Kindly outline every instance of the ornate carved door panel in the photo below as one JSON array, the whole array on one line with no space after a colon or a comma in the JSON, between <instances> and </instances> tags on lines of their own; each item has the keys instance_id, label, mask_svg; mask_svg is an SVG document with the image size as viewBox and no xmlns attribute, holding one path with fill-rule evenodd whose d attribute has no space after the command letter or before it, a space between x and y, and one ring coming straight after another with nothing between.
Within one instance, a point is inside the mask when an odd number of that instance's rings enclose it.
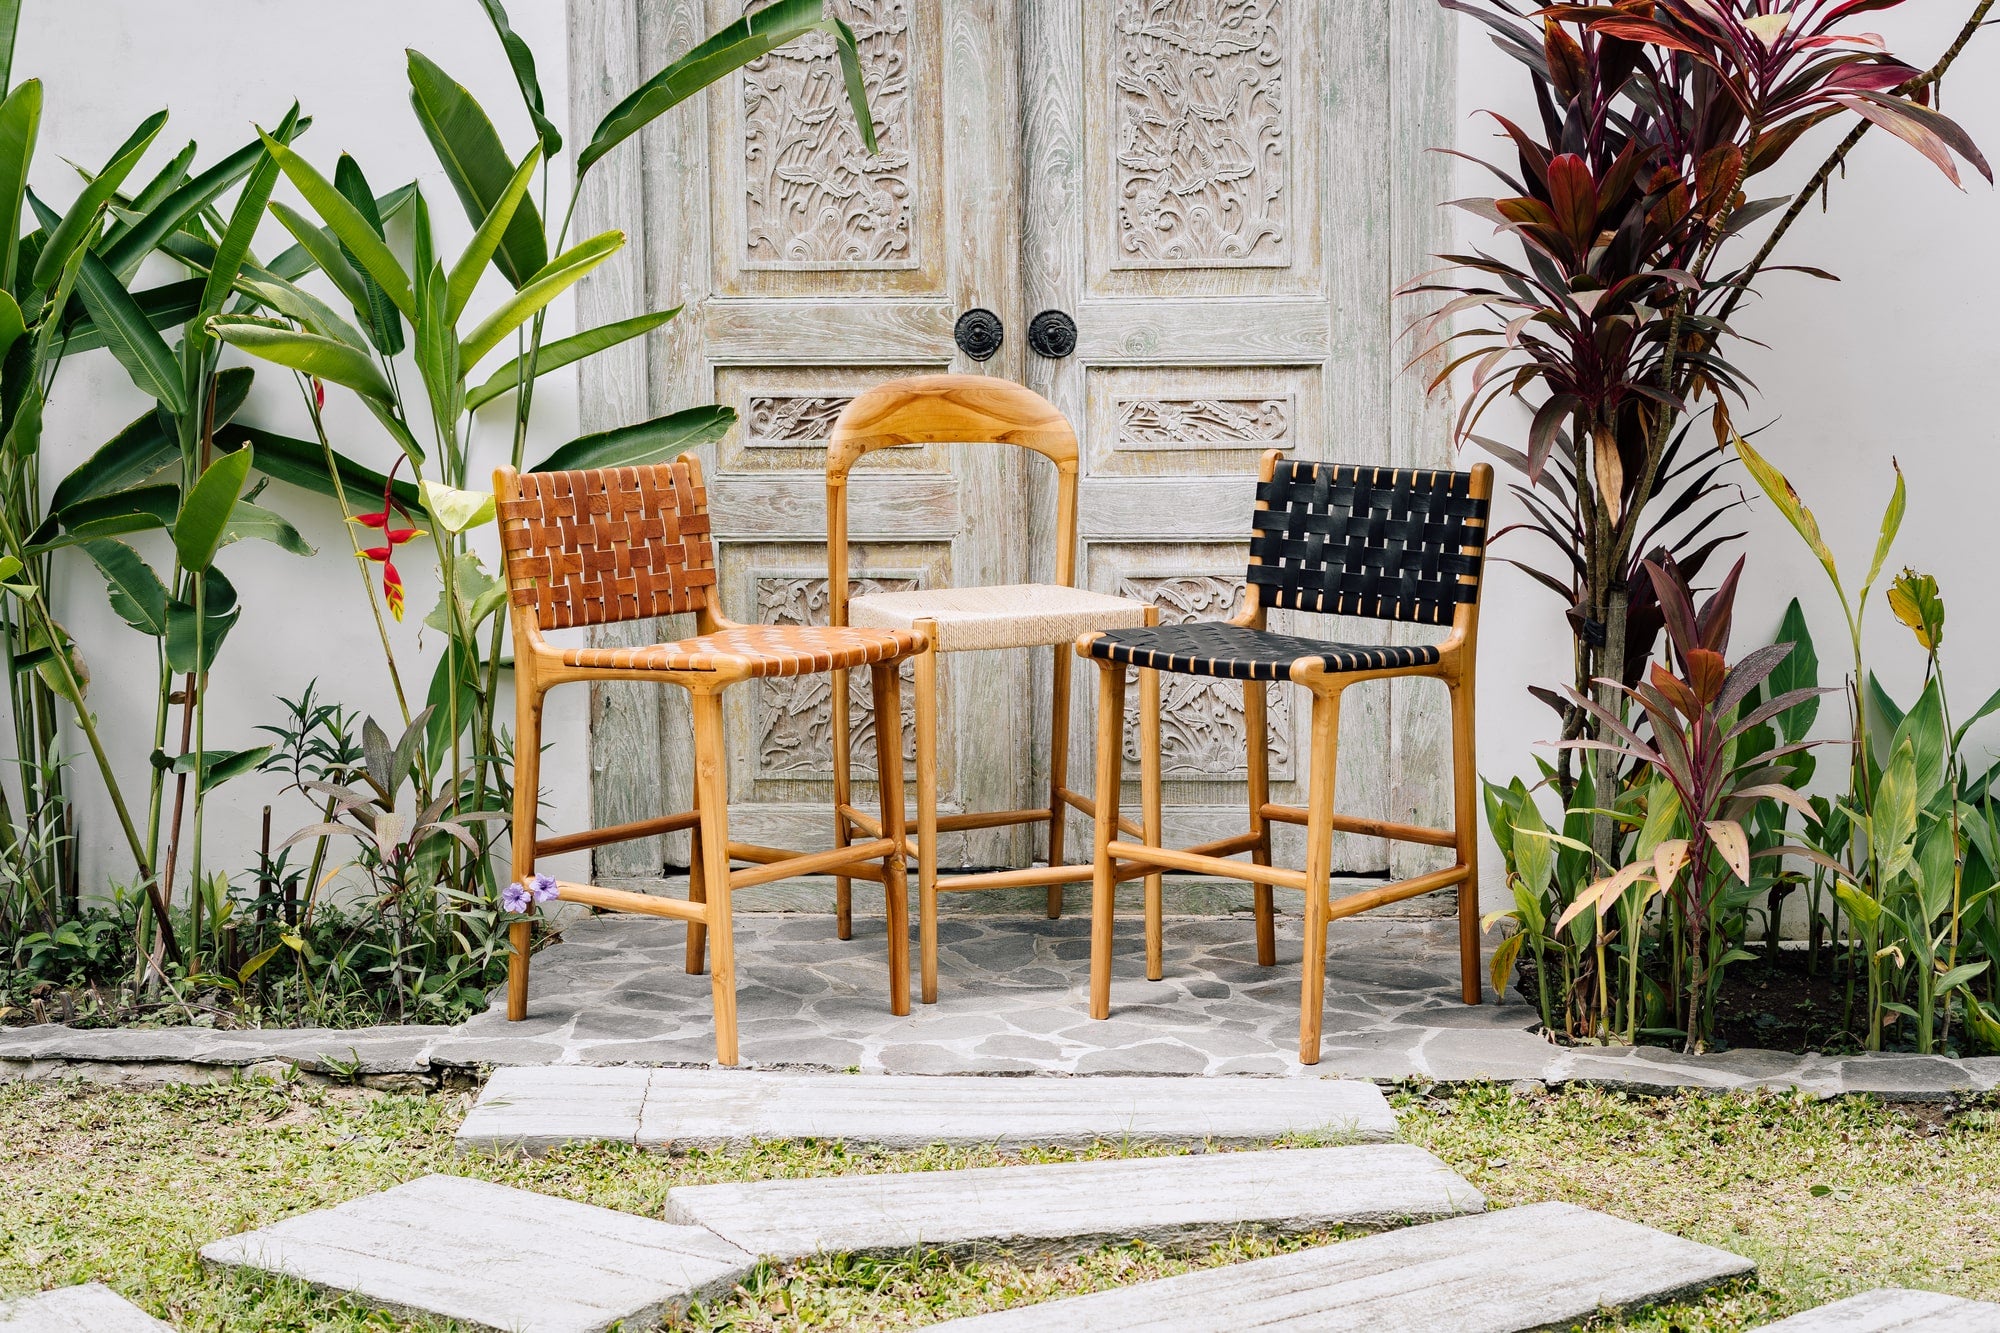
<instances>
[{"instance_id":1,"label":"ornate carved door panel","mask_svg":"<svg viewBox=\"0 0 2000 1333\"><path fill-rule=\"evenodd\" d=\"M1310 0L1022 0L1026 309L1068 311L1079 333L1067 359L1030 358L1027 377L1078 423L1084 440L1082 579L1095 589L1157 600L1165 620L1227 618L1240 603L1257 458L1274 446L1302 458L1437 464L1447 437L1422 403L1422 382L1396 378L1394 279L1420 271L1439 187L1419 158L1403 158L1402 141L1448 142L1449 65L1412 84L1412 71L1449 55L1449 28L1424 0ZM1168 680L1162 703L1169 840L1182 843L1223 836L1244 827L1244 723L1240 687L1184 678ZM1398 725L1398 702L1382 684L1350 692L1342 725L1341 808L1401 820L1437 813L1431 775L1445 756L1434 739ZM1273 799L1304 805L1302 716L1284 687L1270 689ZM1335 867L1354 874L1388 870L1392 854L1381 840L1342 837ZM1380 637L1387 625L1290 616L1295 632ZM1072 771L1089 761L1087 729L1073 748ZM1280 828L1281 849L1300 856L1296 830Z\"/></svg>"},{"instance_id":2,"label":"ornate carved door panel","mask_svg":"<svg viewBox=\"0 0 2000 1333\"><path fill-rule=\"evenodd\" d=\"M829 7L855 29L881 152L863 151L829 39L812 37L769 54L648 130L633 187L644 196L646 308L687 307L650 350L649 381L654 411L714 400L736 408L740 425L707 454L723 604L738 620L823 622L827 613L823 449L837 414L855 392L884 378L948 370L1019 376L1019 333L983 366L958 352L953 325L966 310L1019 308L1015 51L993 35L1015 31L1013 0L833 0ZM1022 486L1018 451L938 446L882 452L865 460L850 487L857 570L869 588L1018 581L1025 573L1010 504ZM831 844L830 678L819 676L741 686L728 696L733 827L744 841L812 849ZM685 706L669 692L602 691L592 734L600 818L634 816L688 790ZM635 65L651 71L743 12L742 0L576 0L577 15L631 14ZM945 675L945 716L978 715L985 738L1023 734L1031 722L1025 663L984 656ZM1023 806L1030 758L1022 747L981 745L976 762L943 745L940 772L950 805ZM684 846L665 840L599 853L599 877L646 880L685 860ZM954 858L997 860L1016 851L1005 831L948 849ZM873 727L859 729L854 764L861 804L872 803ZM638 82L636 69L608 78L621 92ZM866 705L866 673L855 674L854 701ZM631 627L649 640L678 627Z\"/></svg>"},{"instance_id":3,"label":"ornate carved door panel","mask_svg":"<svg viewBox=\"0 0 2000 1333\"><path fill-rule=\"evenodd\" d=\"M1092 587L1156 598L1169 618L1226 616L1240 594L1256 457L1271 446L1307 457L1436 465L1449 433L1415 373L1399 376L1393 288L1442 246L1449 169L1428 147L1450 141L1454 91L1450 16L1424 0L832 0L859 38L883 152L863 155L824 44L783 49L664 119L590 175L581 225L632 230L629 252L585 280L583 324L684 303L687 311L645 346L583 362L585 427L599 429L706 400L733 404L743 421L709 456L726 601L738 618L811 619L824 614L823 440L846 397L877 379L922 371L981 369L954 346L953 323L975 306L998 313L1007 336L984 370L1033 384L1071 415L1085 438L1083 579ZM1053 492L1013 449L929 448L871 456L852 486L859 571L882 587L1047 577ZM818 847L828 836L827 682L823 678L737 694L731 718L733 812L746 840ZM949 803L1017 809L1046 790L1033 736L1046 735L1047 663L982 653L947 661L943 755ZM741 0L570 0L572 124L589 125L651 71L742 11ZM1344 724L1343 809L1422 822L1439 813L1439 701L1371 686L1352 691ZM1242 826L1242 711L1235 692L1182 679L1164 700L1171 834L1189 841ZM599 821L640 818L687 790L688 742L678 699L611 687L594 700L592 754ZM661 839L601 851L599 877L653 880L685 850ZM1273 693L1276 799L1301 801L1297 709ZM1065 310L1080 331L1072 356L1052 360L1026 351L1030 315ZM1002 832L946 849L947 860L992 863L1030 850ZM1355 838L1338 849L1342 869L1369 873L1392 864L1383 844ZM1070 772L1088 772L1091 727L1077 726ZM1381 634L1384 626L1325 624L1322 633ZM650 641L680 626L623 627Z\"/></svg>"}]
</instances>

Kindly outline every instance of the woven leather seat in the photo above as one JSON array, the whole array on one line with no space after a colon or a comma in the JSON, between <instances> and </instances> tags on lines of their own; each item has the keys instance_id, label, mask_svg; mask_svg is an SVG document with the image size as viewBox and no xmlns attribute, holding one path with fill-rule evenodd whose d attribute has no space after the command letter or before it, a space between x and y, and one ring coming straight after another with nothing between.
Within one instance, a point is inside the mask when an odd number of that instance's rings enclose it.
<instances>
[{"instance_id":1,"label":"woven leather seat","mask_svg":"<svg viewBox=\"0 0 2000 1333\"><path fill-rule=\"evenodd\" d=\"M563 650L561 660L565 665L608 670L711 671L747 662L750 677L785 677L864 667L906 656L922 647L921 635L893 630L772 625L734 625L717 632L671 643L617 648L582 648Z\"/></svg>"},{"instance_id":2,"label":"woven leather seat","mask_svg":"<svg viewBox=\"0 0 2000 1333\"><path fill-rule=\"evenodd\" d=\"M949 652L1019 648L1069 644L1085 632L1143 626L1147 609L1145 603L1076 588L1046 583L984 587L923 589L867 595L853 599L848 606L851 625L913 631L918 621L929 619L937 623L936 651Z\"/></svg>"},{"instance_id":3,"label":"woven leather seat","mask_svg":"<svg viewBox=\"0 0 2000 1333\"><path fill-rule=\"evenodd\" d=\"M1368 646L1323 642L1219 622L1195 622L1154 628L1116 630L1096 638L1087 646L1092 657L1149 669L1238 680L1288 681L1293 664L1318 658L1327 672L1349 672L1433 665L1439 661L1438 649L1432 645Z\"/></svg>"}]
</instances>

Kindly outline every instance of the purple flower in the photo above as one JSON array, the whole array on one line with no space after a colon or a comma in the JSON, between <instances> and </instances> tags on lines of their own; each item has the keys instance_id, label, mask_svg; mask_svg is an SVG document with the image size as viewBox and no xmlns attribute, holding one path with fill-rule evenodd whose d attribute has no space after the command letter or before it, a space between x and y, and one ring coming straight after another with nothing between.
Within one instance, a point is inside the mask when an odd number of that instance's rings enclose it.
<instances>
[{"instance_id":1,"label":"purple flower","mask_svg":"<svg viewBox=\"0 0 2000 1333\"><path fill-rule=\"evenodd\" d=\"M558 897L558 885L556 879L550 875L538 873L532 877L530 883L533 900L538 903L553 900Z\"/></svg>"},{"instance_id":2,"label":"purple flower","mask_svg":"<svg viewBox=\"0 0 2000 1333\"><path fill-rule=\"evenodd\" d=\"M502 892L501 899L503 909L510 913L524 913L529 909L531 898L528 890L517 882L508 885Z\"/></svg>"}]
</instances>

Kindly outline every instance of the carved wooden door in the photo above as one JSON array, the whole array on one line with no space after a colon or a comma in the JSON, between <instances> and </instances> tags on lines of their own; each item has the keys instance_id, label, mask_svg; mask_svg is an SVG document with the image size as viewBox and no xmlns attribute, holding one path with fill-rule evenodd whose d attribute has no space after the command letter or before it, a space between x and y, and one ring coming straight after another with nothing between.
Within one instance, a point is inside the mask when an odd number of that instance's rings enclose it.
<instances>
[{"instance_id":1,"label":"carved wooden door","mask_svg":"<svg viewBox=\"0 0 2000 1333\"><path fill-rule=\"evenodd\" d=\"M1426 148L1450 141L1454 99L1450 15L1420 0L827 0L857 31L882 153L863 155L827 44L810 40L772 54L647 130L638 153L613 154L586 179L582 228L632 230L628 252L587 279L579 304L585 325L684 303L687 311L649 343L583 363L584 425L597 430L702 401L734 405L742 424L707 454L725 605L737 619L816 620L825 616L823 442L842 403L862 386L897 375L953 369L1024 379L1067 411L1085 441L1081 578L1091 587L1160 601L1167 618L1227 616L1240 593L1257 454L1274 445L1308 458L1438 464L1448 431L1413 376L1398 378L1393 288L1437 249L1449 171ZM1053 481L1013 449L947 446L872 454L851 484L857 571L873 587L1009 582L1051 573ZM945 662L941 787L951 808L1025 808L1046 793L1047 656L956 654ZM820 676L732 691L732 816L745 841L817 848L829 838L828 679ZM572 124L590 125L642 78L742 11L742 0L570 0ZM1374 685L1349 693L1341 803L1347 811L1424 822L1437 811L1440 699L1403 700ZM1244 791L1240 695L1182 677L1168 682L1164 718L1171 837L1188 842L1242 828ZM612 686L593 700L593 793L599 823L646 817L688 788L687 721L674 693ZM1302 801L1300 712L1282 690L1273 694L1274 799ZM684 862L684 845L653 839L600 852L599 878L643 883ZM946 864L1018 863L1033 850L1019 834L998 830L944 847ZM977 364L954 346L954 322L982 306L1005 323L999 355ZM1031 315L1067 311L1080 332L1073 354L1053 359L1027 350ZM1363 874L1391 865L1383 844L1352 838L1339 848L1341 868ZM1091 726L1078 722L1069 771L1088 774ZM685 631L669 623L618 627L636 642ZM1078 719L1089 719L1091 672L1077 671ZM855 773L871 769L873 736L863 733Z\"/></svg>"},{"instance_id":2,"label":"carved wooden door","mask_svg":"<svg viewBox=\"0 0 2000 1333\"><path fill-rule=\"evenodd\" d=\"M1257 460L1272 447L1306 459L1436 465L1446 454L1445 429L1423 404L1421 381L1397 381L1392 285L1421 270L1440 187L1412 141L1449 142L1449 27L1430 0L1022 0L1025 213L1024 285L1028 311L1062 310L1078 330L1071 355L1030 358L1027 378L1076 422L1083 444L1081 580L1094 589L1158 602L1164 621L1228 618L1241 604ZM1182 845L1240 832L1245 825L1245 737L1240 685L1169 676L1163 683L1163 741L1169 840ZM1432 778L1444 753L1420 724L1399 726L1400 705L1380 683L1347 694L1339 804L1353 814L1404 819L1448 809L1448 792ZM1305 712L1289 687L1269 689L1273 800L1304 806ZM1356 875L1389 870L1392 853L1381 840L1341 837L1335 867ZM1272 627L1380 642L1388 625L1282 616ZM1088 771L1089 729L1073 744L1072 771ZM1280 828L1281 855L1302 856L1297 830ZM1134 724L1127 719L1127 760L1138 757ZM1441 711L1443 695L1411 701Z\"/></svg>"},{"instance_id":3,"label":"carved wooden door","mask_svg":"<svg viewBox=\"0 0 2000 1333\"><path fill-rule=\"evenodd\" d=\"M984 363L959 352L953 326L969 310L1009 313L1019 305L1015 52L992 39L1015 28L1012 0L832 0L856 33L881 152L864 152L829 39L817 35L779 49L718 84L697 107L650 132L643 175L650 308L686 303L651 371L657 410L709 400L735 407L740 425L706 454L723 607L739 621L826 623L824 445L841 407L862 388L889 378L945 370L1020 376L1019 331ZM1007 449L936 446L882 451L863 461L849 486L854 565L861 590L1019 581L1026 576L1017 505L1024 462ZM733 833L746 842L809 849L831 845L830 677L748 683L727 696ZM945 717L978 716L981 728L958 727L940 748L941 794L950 808L1014 808L1027 804L1028 751L992 738L1020 736L1032 725L1026 662L1017 653L954 660L943 673ZM606 689L594 719L600 817L637 817L636 804L687 790L688 743L683 701L650 699ZM634 8L642 65L650 70L742 13L743 0L667 0ZM665 842L599 857L600 877L646 879L684 861L684 843ZM868 722L866 672L853 674L857 800L872 807L875 734ZM997 862L1018 853L1015 833L960 835L947 861ZM954 742L982 734L976 758Z\"/></svg>"}]
</instances>

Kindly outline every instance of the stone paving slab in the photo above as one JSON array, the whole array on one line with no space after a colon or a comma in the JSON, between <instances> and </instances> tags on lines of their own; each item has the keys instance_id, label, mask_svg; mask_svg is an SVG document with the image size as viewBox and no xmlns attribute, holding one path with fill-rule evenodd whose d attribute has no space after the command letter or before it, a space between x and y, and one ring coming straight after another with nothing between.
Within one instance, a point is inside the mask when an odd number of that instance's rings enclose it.
<instances>
[{"instance_id":1,"label":"stone paving slab","mask_svg":"<svg viewBox=\"0 0 2000 1333\"><path fill-rule=\"evenodd\" d=\"M151 1316L99 1282L46 1291L0 1302L0 1329L6 1333L173 1333L171 1326Z\"/></svg>"},{"instance_id":2,"label":"stone paving slab","mask_svg":"<svg viewBox=\"0 0 2000 1333\"><path fill-rule=\"evenodd\" d=\"M969 1146L1085 1146L1104 1139L1258 1146L1291 1134L1322 1134L1352 1141L1383 1141L1396 1137L1396 1119L1381 1091L1368 1082L1328 1079L1257 1079L926 1077L697 1069L613 1070L554 1066L497 1070L455 1137L460 1150L536 1152L563 1142L610 1141L664 1149L744 1145L753 1141L809 1138L911 1149L938 1143Z\"/></svg>"},{"instance_id":3,"label":"stone paving slab","mask_svg":"<svg viewBox=\"0 0 2000 1333\"><path fill-rule=\"evenodd\" d=\"M508 1333L598 1333L613 1326L645 1327L693 1299L727 1292L750 1264L750 1257L709 1232L460 1177L431 1175L395 1188L212 1243L200 1251L206 1262L286 1275L402 1313L433 1314Z\"/></svg>"},{"instance_id":4,"label":"stone paving slab","mask_svg":"<svg viewBox=\"0 0 2000 1333\"><path fill-rule=\"evenodd\" d=\"M937 1328L989 1333L1058 1328L1079 1333L1234 1333L1247 1328L1321 1333L1506 1333L1564 1325L1604 1309L1634 1307L1686 1295L1755 1270L1751 1262L1733 1254L1571 1205L1547 1203L1443 1221L1109 1291L946 1322Z\"/></svg>"},{"instance_id":5,"label":"stone paving slab","mask_svg":"<svg viewBox=\"0 0 2000 1333\"><path fill-rule=\"evenodd\" d=\"M1967 1300L1935 1292L1895 1289L1884 1289L1860 1294L1762 1327L1757 1333L2000 1333L2000 1305Z\"/></svg>"},{"instance_id":6,"label":"stone paving slab","mask_svg":"<svg viewBox=\"0 0 2000 1333\"><path fill-rule=\"evenodd\" d=\"M750 1253L783 1261L831 1253L901 1254L919 1246L962 1254L1001 1251L1020 1257L1067 1257L1119 1241L1141 1240L1171 1250L1216 1243L1242 1231L1288 1235L1345 1227L1375 1229L1480 1212L1485 1206L1481 1193L1429 1153L1410 1145L1393 1144L884 1174L680 1187L668 1191L667 1220L703 1226Z\"/></svg>"}]
</instances>

